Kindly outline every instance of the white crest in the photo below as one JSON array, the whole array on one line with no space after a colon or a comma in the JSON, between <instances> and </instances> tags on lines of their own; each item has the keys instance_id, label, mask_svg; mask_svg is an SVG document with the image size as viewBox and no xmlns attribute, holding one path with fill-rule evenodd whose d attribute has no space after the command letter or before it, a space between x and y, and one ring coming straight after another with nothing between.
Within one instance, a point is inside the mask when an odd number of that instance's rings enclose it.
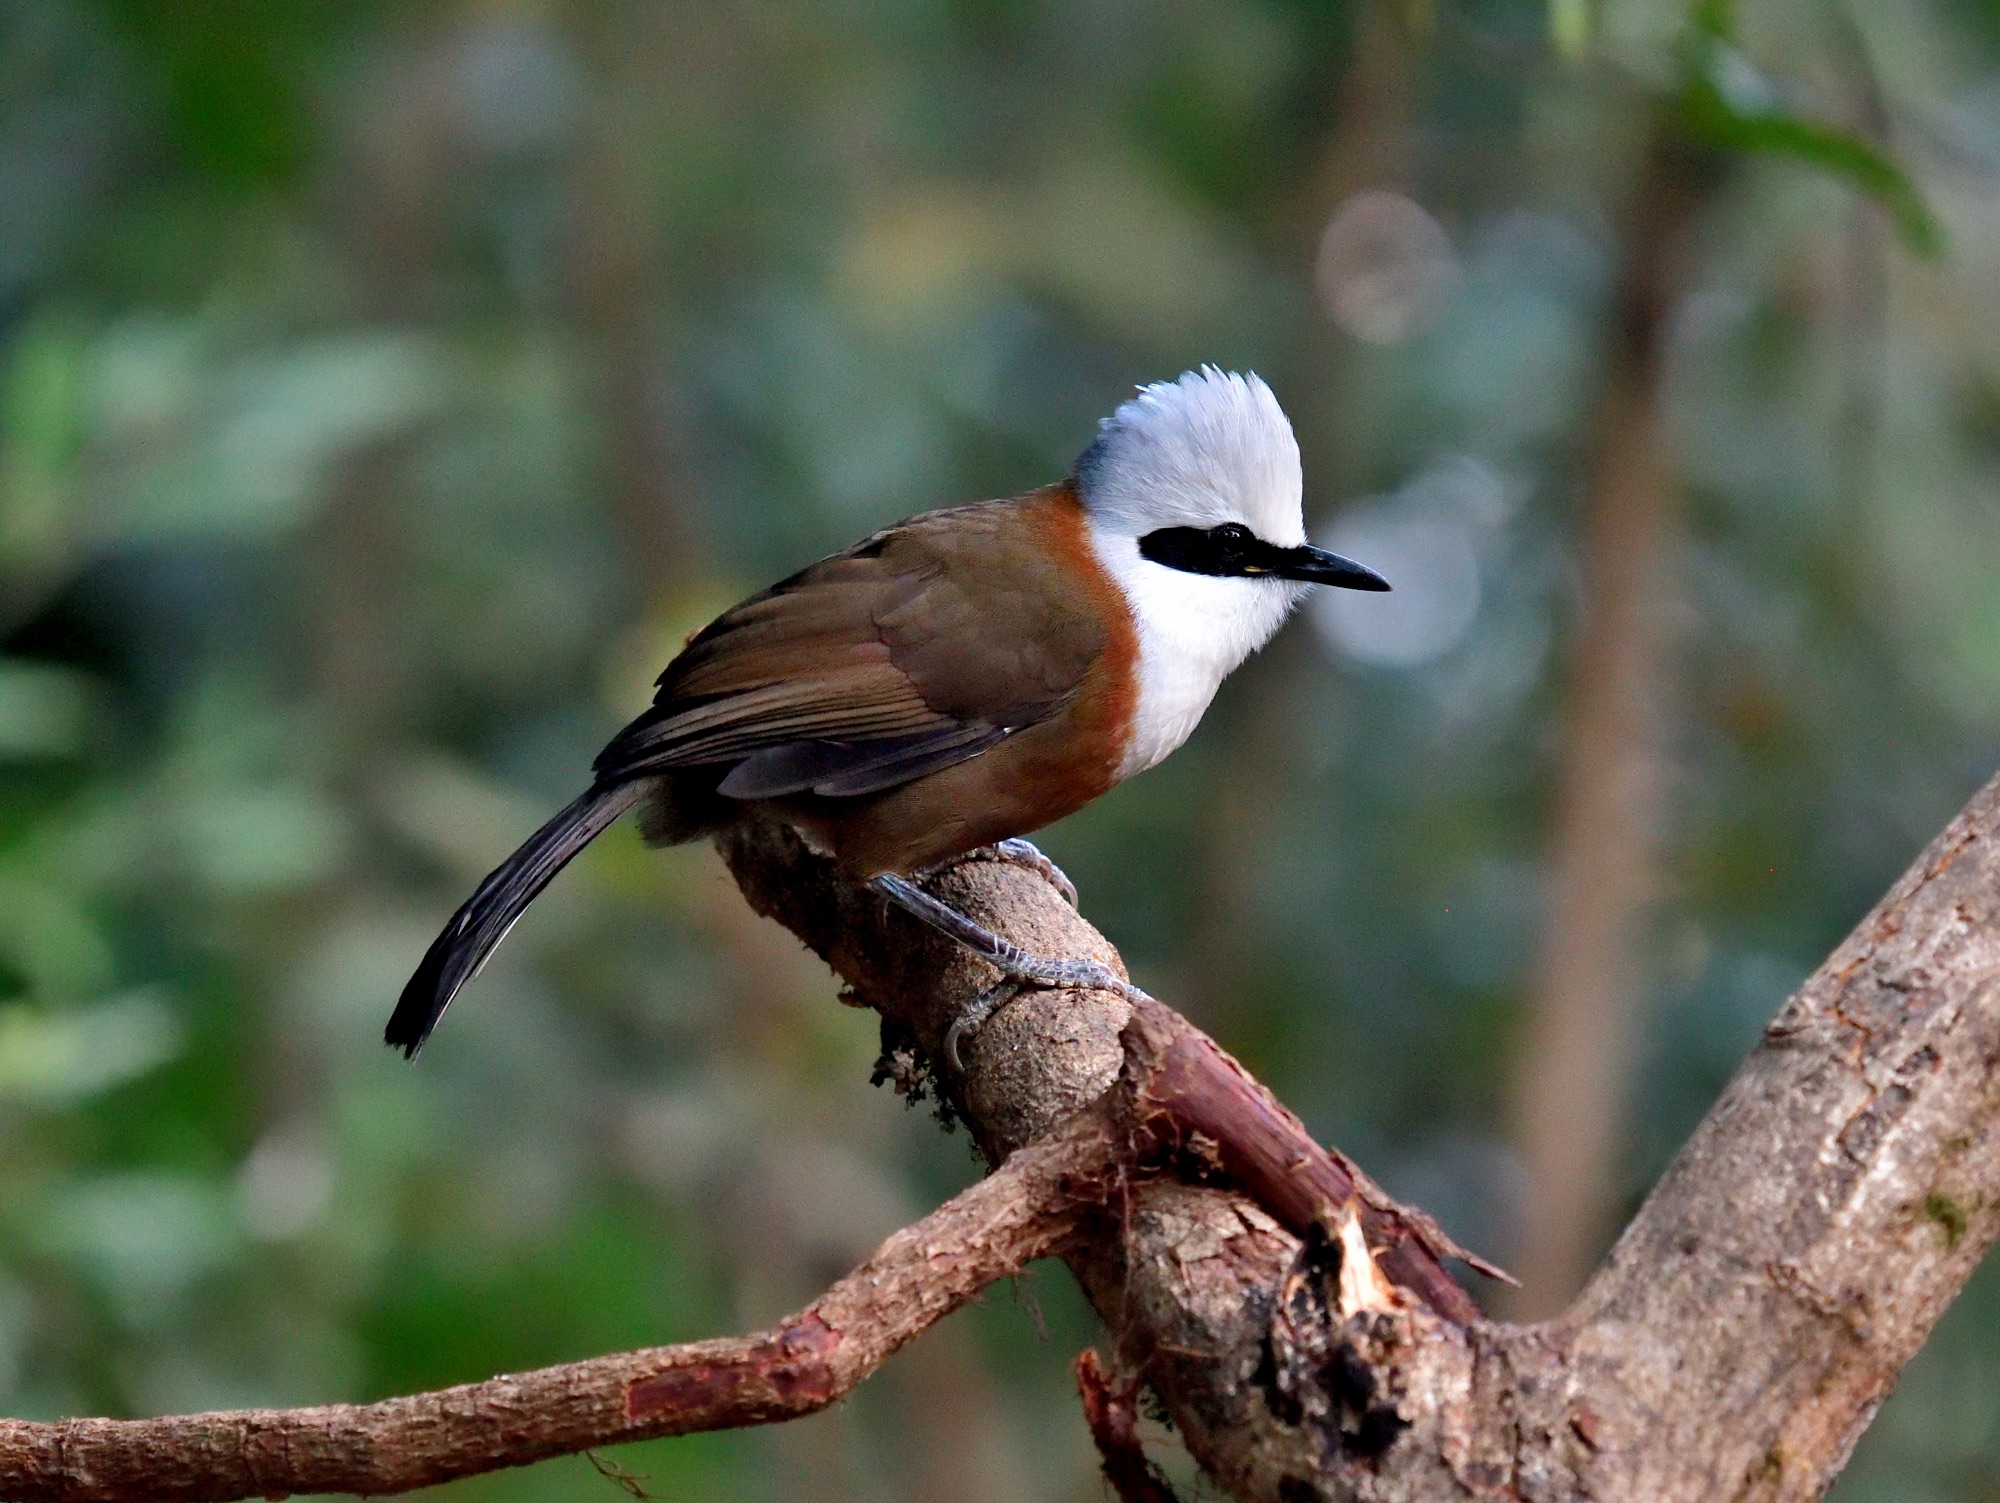
<instances>
[{"instance_id":1,"label":"white crest","mask_svg":"<svg viewBox=\"0 0 2000 1503\"><path fill-rule=\"evenodd\" d=\"M1291 547L1303 542L1301 458L1291 425L1268 385L1255 374L1241 375L1205 366L1174 381L1147 385L1100 424L1100 433L1074 466L1079 492L1097 529L1136 536L1173 526L1211 527L1237 521L1268 542Z\"/></svg>"},{"instance_id":2,"label":"white crest","mask_svg":"<svg viewBox=\"0 0 2000 1503\"><path fill-rule=\"evenodd\" d=\"M1143 557L1138 540L1156 529L1241 523L1265 541L1288 547L1303 543L1301 458L1289 421L1262 379L1208 368L1146 387L1101 423L1099 436L1075 464L1075 480L1087 514L1093 552L1124 593L1139 641L1140 700L1119 771L1125 777L1156 764L1190 735L1224 677L1273 635L1307 587L1274 578L1220 577L1184 572Z\"/></svg>"}]
</instances>

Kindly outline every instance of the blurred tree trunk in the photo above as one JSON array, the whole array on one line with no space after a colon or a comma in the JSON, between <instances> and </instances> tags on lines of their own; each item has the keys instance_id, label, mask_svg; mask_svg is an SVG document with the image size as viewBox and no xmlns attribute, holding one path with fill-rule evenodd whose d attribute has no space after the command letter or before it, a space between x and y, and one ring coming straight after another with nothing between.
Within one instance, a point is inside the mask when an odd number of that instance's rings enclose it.
<instances>
[{"instance_id":1,"label":"blurred tree trunk","mask_svg":"<svg viewBox=\"0 0 2000 1503\"><path fill-rule=\"evenodd\" d=\"M316 695L326 707L335 747L333 775L353 790L406 729L409 625L403 608L409 557L405 474L412 446L408 432L398 432L364 440L338 458L331 487L306 542L308 658ZM437 39L426 37L407 50L379 60L343 111L344 138L320 210L349 264L359 322L382 330L420 326L445 239L444 208L453 160L447 51Z\"/></svg>"},{"instance_id":2,"label":"blurred tree trunk","mask_svg":"<svg viewBox=\"0 0 2000 1503\"><path fill-rule=\"evenodd\" d=\"M1844 386L1841 410L1833 437L1842 538L1862 523L1862 512L1874 485L1874 469L1882 424L1886 376L1891 222L1881 204L1858 194L1839 235L1838 265L1828 299ZM1864 140L1891 141L1895 129L1866 39L1851 12L1842 10L1833 17L1842 56L1839 107L1849 126Z\"/></svg>"},{"instance_id":3,"label":"blurred tree trunk","mask_svg":"<svg viewBox=\"0 0 2000 1503\"><path fill-rule=\"evenodd\" d=\"M1411 121L1416 103L1418 62L1410 33L1410 23L1389 0L1369 0L1352 9L1354 31L1336 126L1307 189L1306 202L1312 218L1304 228L1316 237L1334 210L1351 194L1367 187L1397 185L1410 170Z\"/></svg>"},{"instance_id":4,"label":"blurred tree trunk","mask_svg":"<svg viewBox=\"0 0 2000 1503\"><path fill-rule=\"evenodd\" d=\"M589 363L597 428L597 484L648 610L658 609L704 578L704 560L692 523L691 504L668 402L663 258L645 158L634 143L658 138L658 131L633 129L633 114L645 120L661 79L672 77L672 68L656 67L661 20L629 6L612 6L596 17L584 41L592 68L601 76L576 167L575 206L567 266L572 313Z\"/></svg>"},{"instance_id":5,"label":"blurred tree trunk","mask_svg":"<svg viewBox=\"0 0 2000 1503\"><path fill-rule=\"evenodd\" d=\"M1570 672L1548 868L1548 913L1512 1085L1513 1128L1528 1181L1522 1241L1514 1269L1524 1282L1510 1309L1518 1319L1554 1315L1579 1290L1616 1223L1619 1159L1643 974L1646 918L1659 881L1659 813L1671 689L1669 642L1677 527L1676 480L1664 415L1671 309L1709 167L1689 154L1672 123L1655 125L1626 217L1625 262L1611 318L1613 335L1586 465L1580 519L1583 619Z\"/></svg>"}]
</instances>

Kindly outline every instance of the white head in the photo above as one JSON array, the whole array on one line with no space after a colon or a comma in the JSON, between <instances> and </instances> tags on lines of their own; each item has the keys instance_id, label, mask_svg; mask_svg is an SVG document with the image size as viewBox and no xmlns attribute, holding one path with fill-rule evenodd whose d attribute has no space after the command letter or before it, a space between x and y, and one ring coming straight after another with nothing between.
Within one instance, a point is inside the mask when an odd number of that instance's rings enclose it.
<instances>
[{"instance_id":1,"label":"white head","mask_svg":"<svg viewBox=\"0 0 2000 1503\"><path fill-rule=\"evenodd\" d=\"M1137 537L1171 526L1213 527L1234 521L1266 541L1289 547L1304 542L1301 457L1290 423L1267 384L1255 374L1245 376L1206 366L1175 381L1149 384L1100 423L1100 433L1074 466L1079 489L1096 527Z\"/></svg>"},{"instance_id":2,"label":"white head","mask_svg":"<svg viewBox=\"0 0 2000 1503\"><path fill-rule=\"evenodd\" d=\"M1190 735L1223 678L1274 635L1297 600L1315 583L1387 589L1372 571L1306 544L1302 513L1302 474L1297 440L1272 391L1260 378L1208 368L1148 386L1106 419L1072 471L1098 560L1124 591L1140 641L1140 699L1120 775L1129 775L1157 763Z\"/></svg>"}]
</instances>

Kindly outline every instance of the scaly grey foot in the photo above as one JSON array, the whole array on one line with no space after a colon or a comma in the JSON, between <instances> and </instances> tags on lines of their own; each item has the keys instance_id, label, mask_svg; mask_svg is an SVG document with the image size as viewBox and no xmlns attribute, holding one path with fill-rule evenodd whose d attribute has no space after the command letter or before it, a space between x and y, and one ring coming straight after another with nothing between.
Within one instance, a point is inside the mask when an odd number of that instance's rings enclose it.
<instances>
[{"instance_id":1,"label":"scaly grey foot","mask_svg":"<svg viewBox=\"0 0 2000 1503\"><path fill-rule=\"evenodd\" d=\"M1052 885L1073 909L1080 907L1077 889L1060 867L1025 838L1012 837L976 849L916 874L920 882L963 863L978 861L997 861L1020 866L1039 876Z\"/></svg>"},{"instance_id":2,"label":"scaly grey foot","mask_svg":"<svg viewBox=\"0 0 2000 1503\"><path fill-rule=\"evenodd\" d=\"M900 876L885 874L872 879L871 885L892 903L925 922L1002 971L1008 982L1016 983L1009 991L1005 982L981 995L948 1030L947 1051L956 1062L958 1041L1026 986L1056 989L1096 989L1109 991L1136 1003L1146 995L1096 959L1039 957L989 930Z\"/></svg>"}]
</instances>

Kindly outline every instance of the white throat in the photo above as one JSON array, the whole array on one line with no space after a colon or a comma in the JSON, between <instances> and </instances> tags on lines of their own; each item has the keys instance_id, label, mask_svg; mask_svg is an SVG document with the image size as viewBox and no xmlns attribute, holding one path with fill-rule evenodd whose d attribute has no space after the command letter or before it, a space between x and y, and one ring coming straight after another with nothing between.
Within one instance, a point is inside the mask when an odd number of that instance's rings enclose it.
<instances>
[{"instance_id":1,"label":"white throat","mask_svg":"<svg viewBox=\"0 0 2000 1503\"><path fill-rule=\"evenodd\" d=\"M1096 559L1119 585L1130 609L1139 646L1139 691L1130 737L1117 775L1122 779L1151 768L1189 739L1224 678L1273 636L1308 587L1271 579L1224 578L1183 572L1142 558L1135 537L1090 526L1089 537Z\"/></svg>"}]
</instances>

